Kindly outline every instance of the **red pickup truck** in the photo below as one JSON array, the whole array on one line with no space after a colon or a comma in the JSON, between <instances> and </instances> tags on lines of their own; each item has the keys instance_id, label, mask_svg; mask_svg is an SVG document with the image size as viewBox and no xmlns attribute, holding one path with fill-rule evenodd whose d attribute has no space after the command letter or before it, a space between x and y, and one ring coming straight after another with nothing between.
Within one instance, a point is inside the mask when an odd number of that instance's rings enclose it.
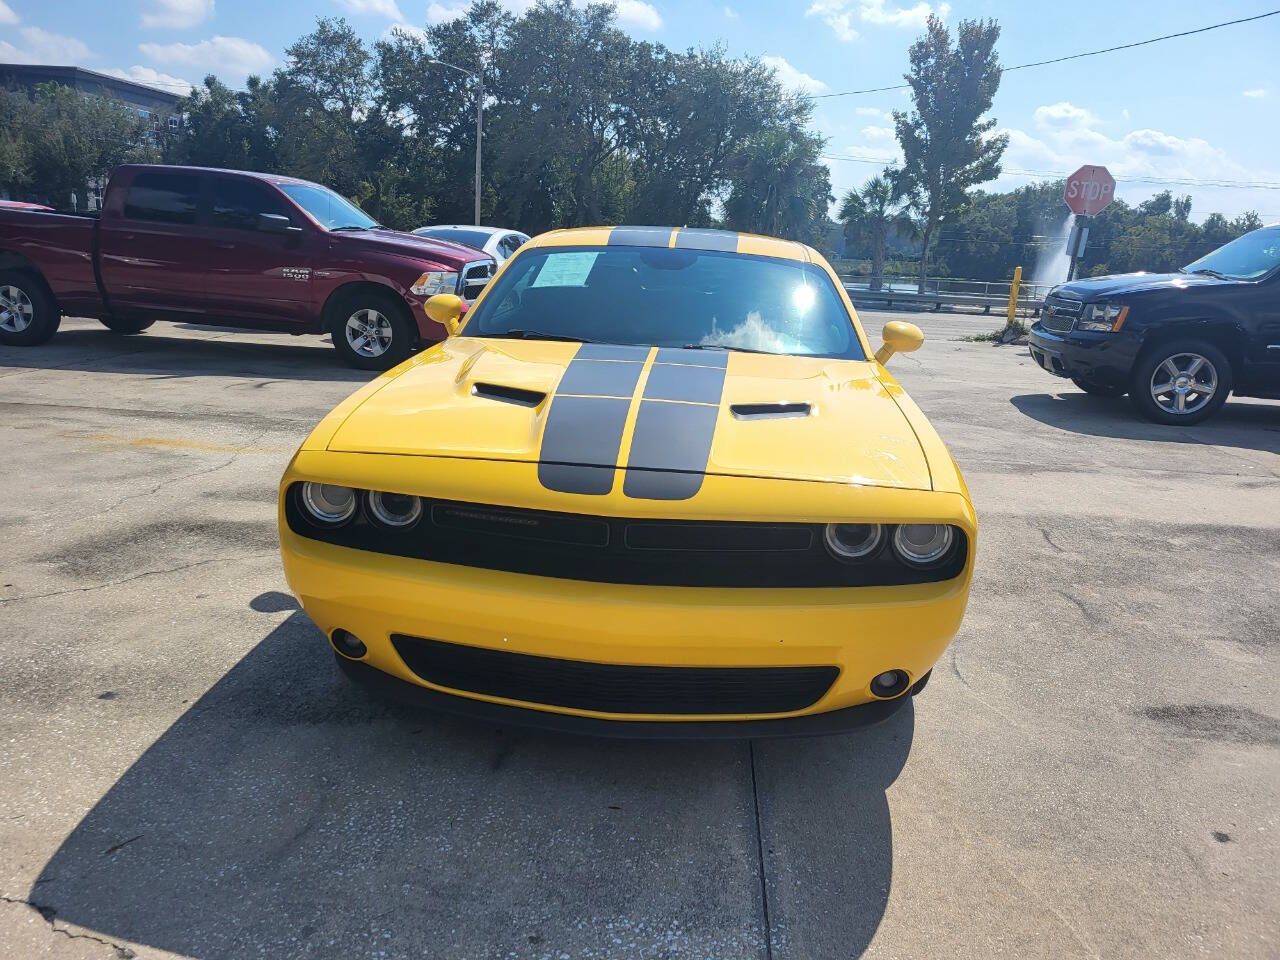
<instances>
[{"instance_id":1,"label":"red pickup truck","mask_svg":"<svg viewBox=\"0 0 1280 960\"><path fill-rule=\"evenodd\" d=\"M426 316L422 305L435 293L455 293L470 302L491 278L495 261L473 248L385 229L340 195L315 183L266 174L172 166L130 165L113 171L97 218L0 207L0 344L36 345L52 338L63 315L94 317L117 334L137 334L159 319L300 333L331 333L335 349L348 364L363 369L386 369L406 358L416 345L443 340L446 330Z\"/></svg>"}]
</instances>

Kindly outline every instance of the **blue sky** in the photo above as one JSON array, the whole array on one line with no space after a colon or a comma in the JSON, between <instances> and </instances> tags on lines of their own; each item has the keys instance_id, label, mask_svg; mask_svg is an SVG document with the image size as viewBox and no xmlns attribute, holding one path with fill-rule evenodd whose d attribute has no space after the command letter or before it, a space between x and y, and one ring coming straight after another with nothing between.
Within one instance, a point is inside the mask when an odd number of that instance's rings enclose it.
<instances>
[{"instance_id":1,"label":"blue sky","mask_svg":"<svg viewBox=\"0 0 1280 960\"><path fill-rule=\"evenodd\" d=\"M1280 17L1100 57L1006 74L992 113L1012 139L1004 164L1011 170L1066 172L1085 162L1106 164L1118 178L1212 179L1280 184ZM180 89L211 71L236 85L250 72L266 73L282 61L284 48L324 15L343 15L370 41L399 23L412 28L458 15L465 0L72 0L0 0L0 60L74 64ZM723 43L731 54L765 57L788 83L816 94L900 83L908 46L921 29L930 3L887 0L617 0L622 27L635 36L679 48ZM995 17L1004 28L998 50L1006 66L1109 46L1261 13L1271 6L1266 0L1216 3L1121 3L1080 0L1066 7L1015 0L956 0L934 6L953 25L960 17ZM908 105L904 91L820 100L815 116L831 156L877 161L898 156L888 112ZM1280 221L1280 189L1171 186L1193 195L1196 219L1215 209L1231 215L1253 208L1270 221ZM832 178L838 195L877 171L878 163L831 159ZM1133 202L1145 198L1162 186L1121 180L1118 195ZM1036 177L1008 174L995 185L1005 190ZM503 0L511 9L521 10L529 0Z\"/></svg>"}]
</instances>

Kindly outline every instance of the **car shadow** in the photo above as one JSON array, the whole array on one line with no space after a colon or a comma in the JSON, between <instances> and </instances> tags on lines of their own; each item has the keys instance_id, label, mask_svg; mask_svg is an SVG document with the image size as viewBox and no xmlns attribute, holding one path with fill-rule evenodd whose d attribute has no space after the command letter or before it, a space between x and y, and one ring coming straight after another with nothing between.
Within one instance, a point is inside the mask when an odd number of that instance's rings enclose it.
<instances>
[{"instance_id":1,"label":"car shadow","mask_svg":"<svg viewBox=\"0 0 1280 960\"><path fill-rule=\"evenodd\" d=\"M891 879L892 843L886 788L904 764L914 726L910 706L882 725L852 735L811 741L654 743L559 737L442 717L379 701L340 677L322 634L295 609L142 754L70 833L34 882L28 899L44 914L100 934L194 957L350 957L767 956L759 863L767 865L773 956L851 958L865 948L885 911ZM286 594L255 597L254 610L283 614L290 609Z\"/></svg>"},{"instance_id":2,"label":"car shadow","mask_svg":"<svg viewBox=\"0 0 1280 960\"><path fill-rule=\"evenodd\" d=\"M378 374L346 368L330 346L314 336L295 337L280 333L292 343L252 342L239 338L165 336L161 328L154 327L139 336L122 337L104 329L73 329L60 331L49 343L34 347L0 347L0 369L88 369L101 372L135 374L167 378L211 376L237 376L262 379L365 382Z\"/></svg>"},{"instance_id":3,"label":"car shadow","mask_svg":"<svg viewBox=\"0 0 1280 960\"><path fill-rule=\"evenodd\" d=\"M1023 414L1049 426L1087 436L1168 442L1209 444L1280 453L1280 406L1262 402L1230 401L1213 417L1201 424L1187 427L1156 424L1141 418L1132 408L1126 398L1102 398L1083 393L1068 392L1061 394L1025 394L1012 397L1010 403Z\"/></svg>"}]
</instances>

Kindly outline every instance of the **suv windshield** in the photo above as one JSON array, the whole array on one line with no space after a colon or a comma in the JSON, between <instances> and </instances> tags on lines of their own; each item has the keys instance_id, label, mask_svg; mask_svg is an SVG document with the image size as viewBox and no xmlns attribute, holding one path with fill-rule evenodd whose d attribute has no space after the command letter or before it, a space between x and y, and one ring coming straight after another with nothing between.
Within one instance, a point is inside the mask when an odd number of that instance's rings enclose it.
<instances>
[{"instance_id":1,"label":"suv windshield","mask_svg":"<svg viewBox=\"0 0 1280 960\"><path fill-rule=\"evenodd\" d=\"M865 360L865 356L850 317L825 270L799 261L699 250L617 246L534 249L518 254L470 315L464 333L469 336L568 340L673 347L697 347Z\"/></svg>"},{"instance_id":2,"label":"suv windshield","mask_svg":"<svg viewBox=\"0 0 1280 960\"><path fill-rule=\"evenodd\" d=\"M483 251L484 246L490 238L490 234L480 231L441 227L423 227L413 231L414 234L431 238L444 240Z\"/></svg>"},{"instance_id":3,"label":"suv windshield","mask_svg":"<svg viewBox=\"0 0 1280 960\"><path fill-rule=\"evenodd\" d=\"M330 189L315 184L295 183L280 183L279 188L292 199L317 221L329 230L348 229L370 229L377 226L376 222L352 203Z\"/></svg>"},{"instance_id":4,"label":"suv windshield","mask_svg":"<svg viewBox=\"0 0 1280 960\"><path fill-rule=\"evenodd\" d=\"M1183 268L1186 273L1212 273L1232 279L1256 280L1280 266L1280 226L1273 226L1250 232L1230 242Z\"/></svg>"}]
</instances>

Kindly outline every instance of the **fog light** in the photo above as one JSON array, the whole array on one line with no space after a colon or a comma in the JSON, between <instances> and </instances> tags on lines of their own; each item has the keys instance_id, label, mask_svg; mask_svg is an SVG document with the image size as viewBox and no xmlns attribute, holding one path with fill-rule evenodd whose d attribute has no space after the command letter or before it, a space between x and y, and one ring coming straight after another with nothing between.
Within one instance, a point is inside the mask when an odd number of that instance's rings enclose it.
<instances>
[{"instance_id":1,"label":"fog light","mask_svg":"<svg viewBox=\"0 0 1280 960\"><path fill-rule=\"evenodd\" d=\"M899 670L892 670L880 674L873 678L870 685L873 695L883 698L892 698L902 693L909 685L910 679L906 672Z\"/></svg>"},{"instance_id":2,"label":"fog light","mask_svg":"<svg viewBox=\"0 0 1280 960\"><path fill-rule=\"evenodd\" d=\"M341 654L351 659L361 659L367 652L367 648L360 639L350 632L343 629L335 629L332 634L331 641L336 650Z\"/></svg>"}]
</instances>

